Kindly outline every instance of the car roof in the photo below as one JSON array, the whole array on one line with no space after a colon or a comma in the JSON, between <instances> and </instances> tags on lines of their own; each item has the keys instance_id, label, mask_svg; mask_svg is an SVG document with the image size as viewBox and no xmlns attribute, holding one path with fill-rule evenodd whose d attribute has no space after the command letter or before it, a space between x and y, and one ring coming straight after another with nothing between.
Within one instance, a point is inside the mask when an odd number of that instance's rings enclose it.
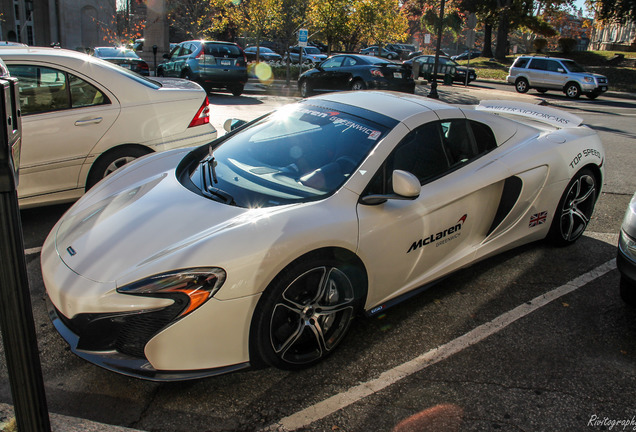
<instances>
[{"instance_id":1,"label":"car roof","mask_svg":"<svg viewBox=\"0 0 636 432\"><path fill-rule=\"evenodd\" d=\"M429 110L433 111L442 110L456 110L459 117L463 117L462 111L458 108L429 98L414 95L406 93L385 91L360 91L358 92L352 92L330 93L312 97L312 101L324 100L353 106L366 109L370 109L378 113L398 121L402 121L420 112Z\"/></svg>"}]
</instances>

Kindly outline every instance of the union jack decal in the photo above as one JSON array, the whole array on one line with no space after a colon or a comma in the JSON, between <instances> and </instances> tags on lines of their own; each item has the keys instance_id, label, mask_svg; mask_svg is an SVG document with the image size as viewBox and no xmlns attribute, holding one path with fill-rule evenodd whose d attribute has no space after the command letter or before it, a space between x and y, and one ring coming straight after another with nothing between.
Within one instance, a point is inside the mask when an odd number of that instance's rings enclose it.
<instances>
[{"instance_id":1,"label":"union jack decal","mask_svg":"<svg viewBox=\"0 0 636 432\"><path fill-rule=\"evenodd\" d=\"M531 216L529 224L529 227L535 227L535 226L543 224L546 220L547 216L547 211L543 211L543 212L538 213Z\"/></svg>"}]
</instances>

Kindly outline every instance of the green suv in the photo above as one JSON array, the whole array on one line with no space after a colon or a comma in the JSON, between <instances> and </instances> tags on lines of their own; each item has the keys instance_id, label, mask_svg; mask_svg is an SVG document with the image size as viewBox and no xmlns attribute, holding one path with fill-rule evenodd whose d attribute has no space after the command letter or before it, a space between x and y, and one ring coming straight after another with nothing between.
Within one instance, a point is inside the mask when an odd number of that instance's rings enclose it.
<instances>
[{"instance_id":1,"label":"green suv","mask_svg":"<svg viewBox=\"0 0 636 432\"><path fill-rule=\"evenodd\" d=\"M170 53L163 56L167 60L157 67L157 76L185 78L197 82L208 92L212 89L227 89L235 96L241 95L248 78L246 57L242 49L236 43L213 41L193 40L179 43Z\"/></svg>"},{"instance_id":2,"label":"green suv","mask_svg":"<svg viewBox=\"0 0 636 432\"><path fill-rule=\"evenodd\" d=\"M608 89L608 80L605 76L588 72L580 65L569 59L540 56L519 56L510 68L507 83L514 84L518 93L525 93L531 88L535 88L538 92L543 93L549 90L557 90L562 91L570 98L576 99L582 94L593 100Z\"/></svg>"}]
</instances>

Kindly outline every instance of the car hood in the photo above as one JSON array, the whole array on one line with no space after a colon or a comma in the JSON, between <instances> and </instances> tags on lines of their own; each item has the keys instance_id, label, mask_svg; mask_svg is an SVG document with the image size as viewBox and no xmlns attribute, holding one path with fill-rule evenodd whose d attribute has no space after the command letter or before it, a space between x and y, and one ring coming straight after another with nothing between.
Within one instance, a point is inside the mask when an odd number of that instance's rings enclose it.
<instances>
[{"instance_id":1,"label":"car hood","mask_svg":"<svg viewBox=\"0 0 636 432\"><path fill-rule=\"evenodd\" d=\"M238 225L245 223L243 217L249 210L212 201L202 197L182 186L175 177L173 169L158 172L108 195L100 194L86 196L70 209L58 224L54 233L56 251L65 264L76 273L95 282L113 282L128 274L198 242L229 230ZM137 169L144 171L156 164L152 164Z\"/></svg>"}]
</instances>

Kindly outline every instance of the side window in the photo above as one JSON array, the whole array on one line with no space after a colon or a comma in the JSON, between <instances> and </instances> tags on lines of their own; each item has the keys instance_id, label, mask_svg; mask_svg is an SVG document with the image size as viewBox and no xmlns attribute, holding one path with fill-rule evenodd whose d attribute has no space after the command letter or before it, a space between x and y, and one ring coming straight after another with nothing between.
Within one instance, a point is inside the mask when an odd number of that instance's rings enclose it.
<instances>
[{"instance_id":1,"label":"side window","mask_svg":"<svg viewBox=\"0 0 636 432\"><path fill-rule=\"evenodd\" d=\"M565 70L561 65L559 62L552 60L548 60L547 63L547 70L551 72L559 72L559 70L560 68L563 72Z\"/></svg>"},{"instance_id":2,"label":"side window","mask_svg":"<svg viewBox=\"0 0 636 432\"><path fill-rule=\"evenodd\" d=\"M469 124L471 128L472 132L477 148L478 154L482 154L492 150L497 147L497 144L495 136L491 128L484 124L473 120L469 120Z\"/></svg>"},{"instance_id":3,"label":"side window","mask_svg":"<svg viewBox=\"0 0 636 432\"><path fill-rule=\"evenodd\" d=\"M337 68L341 66L343 61L343 57L335 57L328 60L324 63L322 64L322 68L326 69L330 69Z\"/></svg>"},{"instance_id":4,"label":"side window","mask_svg":"<svg viewBox=\"0 0 636 432\"><path fill-rule=\"evenodd\" d=\"M468 122L464 119L456 119L454 120L442 121L441 124L444 147L449 157L450 161L452 167L468 162L479 154L468 127Z\"/></svg>"},{"instance_id":5,"label":"side window","mask_svg":"<svg viewBox=\"0 0 636 432\"><path fill-rule=\"evenodd\" d=\"M346 57L345 61L343 63L343 67L347 67L354 66L357 64L357 60L354 58L350 57Z\"/></svg>"},{"instance_id":6,"label":"side window","mask_svg":"<svg viewBox=\"0 0 636 432\"><path fill-rule=\"evenodd\" d=\"M16 65L10 65L8 67L12 76L17 77L20 96L21 110L24 115L26 115L70 108L70 101L68 89L68 81L65 73L61 71L49 68L36 66Z\"/></svg>"},{"instance_id":7,"label":"side window","mask_svg":"<svg viewBox=\"0 0 636 432\"><path fill-rule=\"evenodd\" d=\"M529 60L529 58L523 57L519 57L515 62L513 66L513 67L518 68L525 68Z\"/></svg>"},{"instance_id":8,"label":"side window","mask_svg":"<svg viewBox=\"0 0 636 432\"><path fill-rule=\"evenodd\" d=\"M170 59L172 60L179 56L182 50L182 46L180 45L179 45L178 46L174 48L170 55Z\"/></svg>"},{"instance_id":9,"label":"side window","mask_svg":"<svg viewBox=\"0 0 636 432\"><path fill-rule=\"evenodd\" d=\"M544 59L533 58L530 64L529 69L542 70L547 70L547 61Z\"/></svg>"},{"instance_id":10,"label":"side window","mask_svg":"<svg viewBox=\"0 0 636 432\"><path fill-rule=\"evenodd\" d=\"M100 105L109 104L110 100L101 91L91 84L82 79L71 74L68 74L68 79L70 84L71 98L71 107L75 108Z\"/></svg>"},{"instance_id":11,"label":"side window","mask_svg":"<svg viewBox=\"0 0 636 432\"><path fill-rule=\"evenodd\" d=\"M392 172L397 169L406 171L415 175L423 184L438 177L449 169L449 163L443 147L438 122L426 124L411 132L406 136L387 159L380 170L371 181L365 192L367 194L383 194L392 192Z\"/></svg>"}]
</instances>

